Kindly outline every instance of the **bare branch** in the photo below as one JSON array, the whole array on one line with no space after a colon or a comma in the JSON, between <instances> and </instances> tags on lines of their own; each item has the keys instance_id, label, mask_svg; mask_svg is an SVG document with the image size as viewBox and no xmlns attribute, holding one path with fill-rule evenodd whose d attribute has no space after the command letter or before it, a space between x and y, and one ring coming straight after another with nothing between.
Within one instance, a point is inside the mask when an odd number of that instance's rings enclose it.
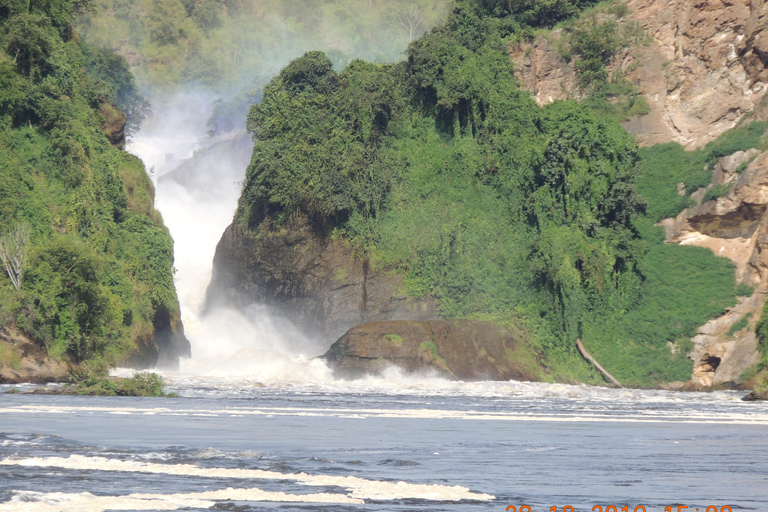
<instances>
[{"instance_id":1,"label":"bare branch","mask_svg":"<svg viewBox=\"0 0 768 512\"><path fill-rule=\"evenodd\" d=\"M424 16L419 7L415 2L410 2L401 4L394 16L394 17L398 24L408 32L409 36L409 42L412 42L416 34L416 31L420 25L424 20Z\"/></svg>"},{"instance_id":2,"label":"bare branch","mask_svg":"<svg viewBox=\"0 0 768 512\"><path fill-rule=\"evenodd\" d=\"M24 223L20 223L6 233L0 236L0 258L6 271L14 286L17 290L21 290L24 266L26 262L26 247L29 241L30 235L30 228L28 224Z\"/></svg>"}]
</instances>

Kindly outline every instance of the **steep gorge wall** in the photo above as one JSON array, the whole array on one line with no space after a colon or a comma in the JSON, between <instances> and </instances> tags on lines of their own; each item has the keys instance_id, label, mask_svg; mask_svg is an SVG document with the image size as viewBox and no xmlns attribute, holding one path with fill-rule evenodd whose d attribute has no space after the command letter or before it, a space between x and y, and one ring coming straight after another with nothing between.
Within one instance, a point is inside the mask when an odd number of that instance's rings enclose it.
<instances>
[{"instance_id":1,"label":"steep gorge wall","mask_svg":"<svg viewBox=\"0 0 768 512\"><path fill-rule=\"evenodd\" d=\"M765 95L768 85L768 34L765 30L768 23L768 5L758 0L709 1L693 0L629 0L630 13L620 22L639 24L649 37L615 56L608 71L617 71L637 85L651 107L651 114L629 120L625 125L642 146L675 140L689 148L702 146L735 125L743 115L754 110ZM573 64L563 62L558 51L558 39L564 35L561 28L548 36L538 36L532 43L512 46L510 50L522 86L530 90L539 105L561 99L579 96Z\"/></svg>"},{"instance_id":2,"label":"steep gorge wall","mask_svg":"<svg viewBox=\"0 0 768 512\"><path fill-rule=\"evenodd\" d=\"M405 296L401 277L374 267L366 260L356 258L348 242L323 235L302 217L290 219L284 226L276 227L268 217L252 230L239 225L237 218L226 230L216 249L211 283L207 292L207 308L214 308L222 305L245 307L254 303L266 304L274 308L279 315L286 316L310 337L322 339L327 347L352 327L369 321L404 320L424 320L436 318L436 303L432 300L417 300Z\"/></svg>"},{"instance_id":3,"label":"steep gorge wall","mask_svg":"<svg viewBox=\"0 0 768 512\"><path fill-rule=\"evenodd\" d=\"M754 292L748 297L741 297L736 305L699 328L693 339L694 347L691 356L694 361L693 385L706 387L726 382L738 382L742 372L759 361L755 325L760 317L768 288L768 153L751 150L722 158L715 164L712 182L707 189L718 185L731 185L728 195L698 205L681 212L676 218L663 220L663 224L668 242L709 248L717 255L729 258L736 264L736 282L754 287ZM741 175L737 171L739 165L752 161ZM701 189L692 195L700 201L706 189ZM737 329L739 322L745 327Z\"/></svg>"}]
</instances>

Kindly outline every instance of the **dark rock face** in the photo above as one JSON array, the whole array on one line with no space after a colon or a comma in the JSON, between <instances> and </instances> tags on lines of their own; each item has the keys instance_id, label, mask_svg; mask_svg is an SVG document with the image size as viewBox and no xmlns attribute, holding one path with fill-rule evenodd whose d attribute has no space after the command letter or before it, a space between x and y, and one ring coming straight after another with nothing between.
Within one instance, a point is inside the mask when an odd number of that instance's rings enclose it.
<instances>
[{"instance_id":1,"label":"dark rock face","mask_svg":"<svg viewBox=\"0 0 768 512\"><path fill-rule=\"evenodd\" d=\"M329 345L351 327L368 321L432 319L436 317L436 303L432 300L419 300L405 297L400 277L372 267L367 260L356 259L347 242L319 234L304 218L294 218L279 228L275 228L268 217L253 229L239 226L237 218L226 230L217 247L214 259L212 280L207 293L207 308L225 305L244 307L254 303L266 304L276 309L278 313L289 318L308 336L322 339Z\"/></svg>"},{"instance_id":2,"label":"dark rock face","mask_svg":"<svg viewBox=\"0 0 768 512\"><path fill-rule=\"evenodd\" d=\"M178 369L180 357L191 357L191 344L185 336L179 312L171 313L165 307L160 307L155 312L153 320L153 332L151 337L135 339L136 351L130 355L124 364L134 369L147 369L156 367L164 369Z\"/></svg>"},{"instance_id":3,"label":"dark rock face","mask_svg":"<svg viewBox=\"0 0 768 512\"><path fill-rule=\"evenodd\" d=\"M358 376L364 374L378 373L392 363L408 371L423 370L435 370L446 376L461 380L518 380L539 381L544 372L534 351L527 344L522 333L513 332L491 322L467 320L444 320L440 321L406 321L372 322L352 328L334 344L323 357L339 376Z\"/></svg>"},{"instance_id":4,"label":"dark rock face","mask_svg":"<svg viewBox=\"0 0 768 512\"><path fill-rule=\"evenodd\" d=\"M126 115L108 102L103 102L100 107L99 111L104 119L100 124L100 128L111 144L119 149L124 149L126 141L125 133Z\"/></svg>"}]
</instances>

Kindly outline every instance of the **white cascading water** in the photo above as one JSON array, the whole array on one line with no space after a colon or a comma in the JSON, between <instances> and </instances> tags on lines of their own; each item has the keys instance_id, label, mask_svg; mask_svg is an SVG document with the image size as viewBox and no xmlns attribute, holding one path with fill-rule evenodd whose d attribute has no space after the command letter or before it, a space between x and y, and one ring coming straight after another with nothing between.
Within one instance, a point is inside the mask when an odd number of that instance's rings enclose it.
<instances>
[{"instance_id":1,"label":"white cascading water","mask_svg":"<svg viewBox=\"0 0 768 512\"><path fill-rule=\"evenodd\" d=\"M155 207L161 212L174 240L175 264L175 280L186 335L192 345L192 358L182 360L180 375L170 375L171 379L180 377L237 380L254 383L305 382L321 382L331 380L330 372L323 362L311 359L328 349L305 336L287 321L270 316L265 307L255 304L243 310L221 309L202 314L206 290L211 278L212 262L216 246L226 227L231 223L250 156L250 145L246 143L241 154L213 155L197 154L196 159L205 172L198 172L190 179L162 179L190 159L195 151L202 151L223 140L212 141L206 134L206 121L214 98L201 93L186 93L176 95L163 102L126 149L142 159L156 187ZM223 139L242 137L242 132Z\"/></svg>"}]
</instances>

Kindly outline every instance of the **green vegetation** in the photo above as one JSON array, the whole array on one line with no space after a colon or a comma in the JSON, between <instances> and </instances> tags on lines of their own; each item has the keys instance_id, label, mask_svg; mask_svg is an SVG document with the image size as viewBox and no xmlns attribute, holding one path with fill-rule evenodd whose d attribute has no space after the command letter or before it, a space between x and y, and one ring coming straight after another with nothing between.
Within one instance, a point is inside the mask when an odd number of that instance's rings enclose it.
<instances>
[{"instance_id":1,"label":"green vegetation","mask_svg":"<svg viewBox=\"0 0 768 512\"><path fill-rule=\"evenodd\" d=\"M68 394L107 396L161 397L171 396L164 393L164 383L162 378L154 373L142 373L135 374L132 378L118 378L102 376L95 376L77 380L73 388L69 388L64 391Z\"/></svg>"},{"instance_id":2,"label":"green vegetation","mask_svg":"<svg viewBox=\"0 0 768 512\"><path fill-rule=\"evenodd\" d=\"M765 371L765 377L768 377L768 302L763 308L760 318L757 323L755 332L758 340L758 349L762 357L757 366L757 371Z\"/></svg>"},{"instance_id":3,"label":"green vegetation","mask_svg":"<svg viewBox=\"0 0 768 512\"><path fill-rule=\"evenodd\" d=\"M754 292L755 288L754 287L744 283L742 283L736 286L736 295L740 297L746 297L751 296Z\"/></svg>"},{"instance_id":4,"label":"green vegetation","mask_svg":"<svg viewBox=\"0 0 768 512\"><path fill-rule=\"evenodd\" d=\"M4 343L0 343L0 367L6 366L15 369L17 369L21 361L21 355L15 346L8 344Z\"/></svg>"},{"instance_id":5,"label":"green vegetation","mask_svg":"<svg viewBox=\"0 0 768 512\"><path fill-rule=\"evenodd\" d=\"M700 188L710 184L712 177L712 166L718 158L740 151L745 151L751 148L765 149L766 142L763 136L768 128L768 122L754 122L729 130L703 148L688 152L679 144L672 142L641 149L642 163L642 171L637 183L638 191L648 202L648 215L655 221L674 216L691 204L690 194ZM677 186L681 182L685 188L683 196L678 193Z\"/></svg>"},{"instance_id":6,"label":"green vegetation","mask_svg":"<svg viewBox=\"0 0 768 512\"><path fill-rule=\"evenodd\" d=\"M747 327L749 320L753 314L749 313L744 316L737 322L732 325L728 332L728 336L731 337L736 333Z\"/></svg>"},{"instance_id":7,"label":"green vegetation","mask_svg":"<svg viewBox=\"0 0 768 512\"><path fill-rule=\"evenodd\" d=\"M398 345L402 345L403 341L402 337L396 334L385 334L384 339L391 343Z\"/></svg>"},{"instance_id":8,"label":"green vegetation","mask_svg":"<svg viewBox=\"0 0 768 512\"><path fill-rule=\"evenodd\" d=\"M573 62L576 74L576 84L581 93L585 95L583 103L602 115L610 116L619 121L625 121L634 116L641 116L650 113L650 108L644 97L638 93L637 87L619 71L609 76L608 67L618 52L639 44L645 44L647 36L641 26L636 22L623 19L629 11L625 1L615 0L608 2L603 2L585 11L577 18L567 20L559 24L564 34L557 42L561 56L565 62Z\"/></svg>"},{"instance_id":9,"label":"green vegetation","mask_svg":"<svg viewBox=\"0 0 768 512\"><path fill-rule=\"evenodd\" d=\"M591 354L623 384L646 386L651 382L689 380L692 370L692 361L687 358L689 338L695 334L697 328L735 303L734 296L734 265L726 258L717 258L706 248L663 244L663 229L653 226L647 217L638 222L638 230L649 244L648 252L638 266L643 277L636 303L628 312L606 320L605 324L595 323L589 325L590 331L584 335L584 342Z\"/></svg>"},{"instance_id":10,"label":"green vegetation","mask_svg":"<svg viewBox=\"0 0 768 512\"><path fill-rule=\"evenodd\" d=\"M108 365L123 360L140 345L153 344L157 318L177 315L178 307L172 277L172 242L152 204L153 188L139 160L111 146L100 127L105 121L101 111L112 101L126 109L139 122L144 103L136 90L124 59L84 45L72 29L71 18L94 4L80 0L53 0L45 2L6 2L0 9L0 226L3 233L15 226L29 226L29 237L24 252L28 259L19 290L4 275L0 279L0 323L16 326L54 356L75 362L100 361Z\"/></svg>"},{"instance_id":11,"label":"green vegetation","mask_svg":"<svg viewBox=\"0 0 768 512\"><path fill-rule=\"evenodd\" d=\"M726 195L730 192L731 188L731 184L719 184L712 187L706 191L701 201L704 202L715 200Z\"/></svg>"},{"instance_id":12,"label":"green vegetation","mask_svg":"<svg viewBox=\"0 0 768 512\"><path fill-rule=\"evenodd\" d=\"M637 25L618 21L627 14L625 3L588 0L460 0L446 13L448 1L280 0L266 1L104 0L98 5L82 0L50 0L45 3L14 1L0 8L0 235L19 225L29 226L28 261L18 290L10 280L0 279L0 322L16 325L54 356L103 368L123 359L142 344L151 344L157 320L179 314L172 280L172 242L152 204L152 186L138 160L110 146L102 131L109 110L122 109L134 131L149 110L125 60L105 47L129 56L143 86L165 90L193 82L223 93L266 83L266 87L217 104L208 126L212 135L235 130L246 107L260 99L246 118L257 142L235 219L242 228L254 228L268 217L270 229L280 229L291 216L306 216L320 234L344 239L372 265L402 275L407 295L436 298L443 318L487 318L525 332L535 351L545 354L554 379L597 382L602 378L575 351L576 337L620 382L640 386L690 378L689 339L697 327L735 302L734 265L702 248L664 245L662 230L652 224L691 205L690 193L709 184L716 158L763 144L768 123L754 122L729 131L703 149L691 152L673 143L640 150L618 122L648 112L648 105L629 81L606 70L615 53L644 39ZM559 101L540 109L516 84L505 44L559 24L564 30L562 54L574 62L584 102ZM83 393L162 395L162 382L154 375L117 382L100 371L78 376ZM329 50L308 52L266 80L283 61L309 45ZM757 327L763 353L767 354L768 321L762 317ZM439 359L435 343L423 343L422 352ZM401 48L410 40L405 61L395 64ZM0 359L13 363L13 354L0 354ZM725 191L714 187L705 200ZM84 41L73 31L73 15Z\"/></svg>"},{"instance_id":13,"label":"green vegetation","mask_svg":"<svg viewBox=\"0 0 768 512\"><path fill-rule=\"evenodd\" d=\"M236 217L242 228L254 227L267 217L275 230L291 215L307 216L319 232L346 239L375 265L403 274L407 294L438 298L440 312L445 318L482 317L523 327L539 352L545 352L557 378L597 381L601 379L582 361L574 346L578 336L608 370L629 385L650 385L657 381L687 380L691 371L685 340L699 326L735 301L734 265L704 249L663 245L663 234L644 213L645 203L634 189L641 163L634 140L609 116L598 115L590 106L559 101L540 109L516 84L502 38L526 29L519 16L504 17L506 2L494 3L459 1L444 23L410 45L406 63L383 65L354 61L339 74L324 53L311 52L287 65L265 88L262 102L251 110L247 122L257 141Z\"/></svg>"}]
</instances>

